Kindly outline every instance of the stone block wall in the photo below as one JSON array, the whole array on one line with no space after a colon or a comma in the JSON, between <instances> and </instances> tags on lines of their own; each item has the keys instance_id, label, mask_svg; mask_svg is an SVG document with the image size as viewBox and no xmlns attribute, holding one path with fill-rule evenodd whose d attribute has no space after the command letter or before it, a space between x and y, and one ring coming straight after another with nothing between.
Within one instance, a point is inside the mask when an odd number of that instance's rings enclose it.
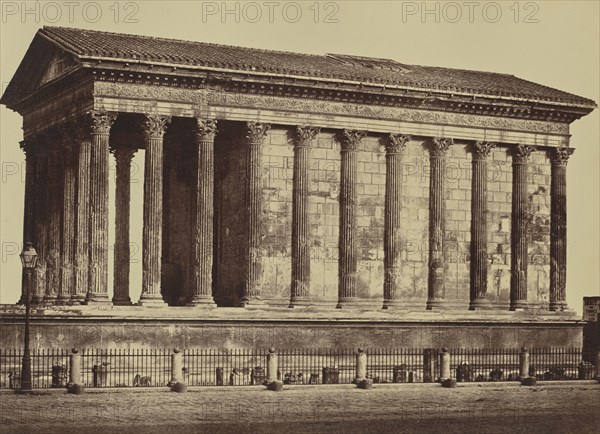
<instances>
[{"instance_id":1,"label":"stone block wall","mask_svg":"<svg viewBox=\"0 0 600 434\"><path fill-rule=\"evenodd\" d=\"M263 202L261 232L262 297L272 304L286 305L290 296L294 143L294 129L272 125L265 139L262 149ZM247 202L245 195L247 182L246 171L247 146L242 126L237 125L218 135L215 143L216 167L215 177L216 185L216 262L215 285L217 297L225 297L227 305L235 304L242 292L244 282ZM333 305L337 301L340 169L340 139L334 131L324 130L315 139L311 148L309 176L309 218L311 242L311 295L317 304ZM383 259L385 176L386 166L385 137L372 135L363 139L358 150L357 219L358 281L357 296L366 302L379 303L383 296ZM401 298L411 305L423 306L427 299L429 208L429 143L423 139L415 138L408 143L403 157ZM470 269L472 156L469 143L457 141L448 151L445 170L446 228L445 258L446 262L446 299L466 308L469 301ZM512 163L507 147L500 146L492 149L488 158L488 299L508 305L510 294ZM529 252L528 301L547 301L549 285L550 161L543 151L533 151L529 161Z\"/></svg>"}]
</instances>

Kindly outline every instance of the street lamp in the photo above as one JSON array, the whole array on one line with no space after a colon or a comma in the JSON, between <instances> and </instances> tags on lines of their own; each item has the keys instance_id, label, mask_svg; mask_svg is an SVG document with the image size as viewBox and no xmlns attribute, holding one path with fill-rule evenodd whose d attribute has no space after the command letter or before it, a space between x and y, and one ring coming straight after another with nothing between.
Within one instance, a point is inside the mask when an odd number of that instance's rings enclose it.
<instances>
[{"instance_id":1,"label":"street lamp","mask_svg":"<svg viewBox=\"0 0 600 434\"><path fill-rule=\"evenodd\" d=\"M24 354L22 359L21 380L21 385L17 392L25 394L32 392L31 367L31 361L29 344L30 338L29 328L30 310L31 275L37 264L37 254L31 242L27 242L20 256L23 268L26 275L26 293L25 304L26 308L25 323L24 346Z\"/></svg>"}]
</instances>

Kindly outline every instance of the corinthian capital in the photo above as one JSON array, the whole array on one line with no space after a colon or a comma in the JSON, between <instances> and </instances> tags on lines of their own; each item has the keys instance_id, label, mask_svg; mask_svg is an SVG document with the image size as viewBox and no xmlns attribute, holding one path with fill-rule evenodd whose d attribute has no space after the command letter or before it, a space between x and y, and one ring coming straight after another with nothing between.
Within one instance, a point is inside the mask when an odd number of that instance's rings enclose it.
<instances>
[{"instance_id":1,"label":"corinthian capital","mask_svg":"<svg viewBox=\"0 0 600 434\"><path fill-rule=\"evenodd\" d=\"M101 110L92 110L88 112L88 113L91 118L91 129L93 134L109 134L111 127L116 119L117 115L114 113L108 112Z\"/></svg>"},{"instance_id":2,"label":"corinthian capital","mask_svg":"<svg viewBox=\"0 0 600 434\"><path fill-rule=\"evenodd\" d=\"M530 155L535 149L533 146L519 144L514 148L513 161L515 163L526 163Z\"/></svg>"},{"instance_id":3,"label":"corinthian capital","mask_svg":"<svg viewBox=\"0 0 600 434\"><path fill-rule=\"evenodd\" d=\"M218 131L217 126L217 121L212 119L207 119L205 120L197 118L196 120L197 126L196 134L199 141L213 141Z\"/></svg>"},{"instance_id":4,"label":"corinthian capital","mask_svg":"<svg viewBox=\"0 0 600 434\"><path fill-rule=\"evenodd\" d=\"M393 134L391 132L389 135L389 139L386 143L385 147L388 154L398 154L403 152L406 147L408 142L412 139L410 135Z\"/></svg>"},{"instance_id":5,"label":"corinthian capital","mask_svg":"<svg viewBox=\"0 0 600 434\"><path fill-rule=\"evenodd\" d=\"M349 151L356 151L360 143L364 137L366 137L367 133L366 131L356 130L352 130L344 129L342 133L342 140L341 142L342 150Z\"/></svg>"},{"instance_id":6,"label":"corinthian capital","mask_svg":"<svg viewBox=\"0 0 600 434\"><path fill-rule=\"evenodd\" d=\"M164 116L150 115L146 115L143 126L144 135L148 138L153 138L162 139L166 130L166 128L170 122L170 117Z\"/></svg>"},{"instance_id":7,"label":"corinthian capital","mask_svg":"<svg viewBox=\"0 0 600 434\"><path fill-rule=\"evenodd\" d=\"M575 149L571 148L562 147L560 148L553 148L551 152L551 159L552 165L559 166L566 166L569 158L574 153Z\"/></svg>"},{"instance_id":8,"label":"corinthian capital","mask_svg":"<svg viewBox=\"0 0 600 434\"><path fill-rule=\"evenodd\" d=\"M320 127L304 126L296 126L296 136L295 147L308 147L315 138L320 132Z\"/></svg>"},{"instance_id":9,"label":"corinthian capital","mask_svg":"<svg viewBox=\"0 0 600 434\"><path fill-rule=\"evenodd\" d=\"M445 156L450 146L452 146L454 143L452 138L433 138L430 149L431 157L441 157Z\"/></svg>"},{"instance_id":10,"label":"corinthian capital","mask_svg":"<svg viewBox=\"0 0 600 434\"><path fill-rule=\"evenodd\" d=\"M481 141L475 141L473 148L473 155L475 159L486 159L489 155L491 151L497 144L489 142Z\"/></svg>"},{"instance_id":11,"label":"corinthian capital","mask_svg":"<svg viewBox=\"0 0 600 434\"><path fill-rule=\"evenodd\" d=\"M271 127L269 124L264 124L256 122L247 122L247 133L246 137L250 143L262 143L267 134Z\"/></svg>"}]
</instances>

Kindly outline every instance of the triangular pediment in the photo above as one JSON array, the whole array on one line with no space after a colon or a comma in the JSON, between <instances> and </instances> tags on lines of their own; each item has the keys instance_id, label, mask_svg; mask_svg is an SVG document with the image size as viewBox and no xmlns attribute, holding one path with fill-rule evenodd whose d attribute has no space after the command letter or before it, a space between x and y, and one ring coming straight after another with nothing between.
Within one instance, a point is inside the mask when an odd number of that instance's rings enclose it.
<instances>
[{"instance_id":1,"label":"triangular pediment","mask_svg":"<svg viewBox=\"0 0 600 434\"><path fill-rule=\"evenodd\" d=\"M12 108L27 97L32 95L41 88L64 75L74 68L79 64L75 56L43 37L38 33L34 38L1 99L0 102Z\"/></svg>"}]
</instances>

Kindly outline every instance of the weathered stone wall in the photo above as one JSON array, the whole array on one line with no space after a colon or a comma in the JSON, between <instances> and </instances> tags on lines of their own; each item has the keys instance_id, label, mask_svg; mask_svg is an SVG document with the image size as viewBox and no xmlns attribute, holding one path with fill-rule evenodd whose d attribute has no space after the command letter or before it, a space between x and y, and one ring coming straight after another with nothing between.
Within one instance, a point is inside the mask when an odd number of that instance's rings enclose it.
<instances>
[{"instance_id":1,"label":"weathered stone wall","mask_svg":"<svg viewBox=\"0 0 600 434\"><path fill-rule=\"evenodd\" d=\"M261 237L262 297L272 304L286 305L290 298L294 135L291 129L273 126L265 138L261 155L263 168ZM216 165L216 294L226 305L235 305L244 285L247 199L245 195L247 148L242 124L228 124L217 137L215 145ZM339 137L327 130L321 132L313 143L310 158L309 217L311 241L311 294L316 303L333 304L337 301L338 271L340 161ZM383 239L386 156L383 136L367 136L358 149L357 220L358 279L357 294L361 300L379 303L383 295ZM419 306L427 300L429 198L429 153L427 140L416 139L409 142L403 157L402 213L402 298L408 305ZM446 299L466 308L469 301L472 159L469 143L457 141L448 151L445 170L446 228L445 261ZM488 158L488 299L507 304L510 294L510 243L512 187L512 159L506 147L493 148ZM547 301L549 281L549 220L550 162L543 151L534 151L528 167L529 215L529 254L528 301ZM187 207L172 198L167 199L176 211L169 216L171 234L164 237L183 239ZM185 170L177 168L177 185L186 191ZM188 159L182 150L184 168Z\"/></svg>"},{"instance_id":2,"label":"weathered stone wall","mask_svg":"<svg viewBox=\"0 0 600 434\"><path fill-rule=\"evenodd\" d=\"M225 321L180 319L162 320L154 319L58 318L33 318L31 328L31 345L33 349L50 348L70 348L74 346L82 348L216 348L221 349L244 348L266 348L273 346L282 349L333 348L363 347L367 348L440 348L444 346L452 348L518 348L524 345L531 347L582 347L582 322L550 323L505 322L451 321L378 321L364 322L349 320L320 321L283 319L257 321L253 320L229 319ZM23 327L21 319L11 319L4 317L1 323L0 348L21 348L23 340Z\"/></svg>"}]
</instances>

